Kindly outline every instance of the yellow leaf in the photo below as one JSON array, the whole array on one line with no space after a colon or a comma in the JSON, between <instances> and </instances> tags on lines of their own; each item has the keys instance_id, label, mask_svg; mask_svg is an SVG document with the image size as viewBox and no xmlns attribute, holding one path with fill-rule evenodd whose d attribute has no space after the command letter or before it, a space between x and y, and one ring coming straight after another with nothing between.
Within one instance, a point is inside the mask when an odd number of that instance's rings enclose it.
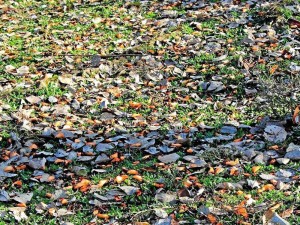
<instances>
[{"instance_id":1,"label":"yellow leaf","mask_svg":"<svg viewBox=\"0 0 300 225\"><path fill-rule=\"evenodd\" d=\"M233 161L229 161L225 162L225 164L230 166L234 166L238 164L239 164L239 159L238 158Z\"/></svg>"},{"instance_id":2,"label":"yellow leaf","mask_svg":"<svg viewBox=\"0 0 300 225\"><path fill-rule=\"evenodd\" d=\"M262 167L260 166L253 166L252 168L252 172L255 173Z\"/></svg>"},{"instance_id":3,"label":"yellow leaf","mask_svg":"<svg viewBox=\"0 0 300 225\"><path fill-rule=\"evenodd\" d=\"M101 188L109 181L107 180L100 180L98 184L98 187Z\"/></svg>"},{"instance_id":4,"label":"yellow leaf","mask_svg":"<svg viewBox=\"0 0 300 225\"><path fill-rule=\"evenodd\" d=\"M278 68L278 67L277 63L276 65L274 65L270 68L269 72L271 75L275 73L275 72Z\"/></svg>"}]
</instances>

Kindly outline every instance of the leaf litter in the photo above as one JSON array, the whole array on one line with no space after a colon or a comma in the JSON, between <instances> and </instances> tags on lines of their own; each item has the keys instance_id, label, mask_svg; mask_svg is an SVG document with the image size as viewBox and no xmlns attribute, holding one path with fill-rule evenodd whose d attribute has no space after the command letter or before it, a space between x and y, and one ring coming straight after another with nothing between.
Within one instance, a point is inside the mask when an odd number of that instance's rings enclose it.
<instances>
[{"instance_id":1,"label":"leaf litter","mask_svg":"<svg viewBox=\"0 0 300 225\"><path fill-rule=\"evenodd\" d=\"M0 181L3 185L0 194L1 206L5 208L4 220L33 221L36 214L46 214L45 220L56 218L72 219L83 208L87 208L83 224L95 224L99 222L147 224L207 223L216 224L234 223L249 224L253 221L257 224L293 224L299 214L299 201L288 198L294 192L298 194L299 170L299 140L297 130L299 110L296 106L290 118L273 121L270 114L264 117L258 112L248 111L258 103L262 111L271 105L263 105L266 96L256 96L262 87L258 77L262 72L279 79L285 73L298 74L299 44L297 40L299 24L296 15L299 3L291 0L283 7L272 1L254 1L127 1L114 3L91 1L71 1L66 4L42 1L24 11L28 3L7 5L1 2L2 20L14 22L0 27L4 50L0 52L3 80L0 76L0 123L1 141ZM262 204L276 203L281 201L293 212L281 206L269 209ZM26 33L22 27L31 26ZM290 77L283 80L288 86ZM21 20L27 22L20 27Z\"/></svg>"}]
</instances>

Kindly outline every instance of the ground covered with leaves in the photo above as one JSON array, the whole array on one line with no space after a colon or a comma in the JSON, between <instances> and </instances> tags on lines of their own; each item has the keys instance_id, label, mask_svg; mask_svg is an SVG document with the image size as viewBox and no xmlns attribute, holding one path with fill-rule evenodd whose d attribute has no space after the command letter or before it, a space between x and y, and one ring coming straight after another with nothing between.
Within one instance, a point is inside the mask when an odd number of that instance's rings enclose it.
<instances>
[{"instance_id":1,"label":"ground covered with leaves","mask_svg":"<svg viewBox=\"0 0 300 225\"><path fill-rule=\"evenodd\" d=\"M300 216L300 158L298 90L300 66L299 59L300 2L296 0L271 1L249 0L198 1L194 0L136 1L131 0L103 1L66 0L16 1L0 0L0 154L0 224L126 224L144 225L191 224L300 224Z\"/></svg>"}]
</instances>

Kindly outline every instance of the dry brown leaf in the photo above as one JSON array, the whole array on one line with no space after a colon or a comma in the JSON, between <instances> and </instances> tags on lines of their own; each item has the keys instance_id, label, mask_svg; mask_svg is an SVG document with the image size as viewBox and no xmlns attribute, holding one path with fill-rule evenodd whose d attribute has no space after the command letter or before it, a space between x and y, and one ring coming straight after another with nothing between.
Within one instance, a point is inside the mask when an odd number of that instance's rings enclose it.
<instances>
[{"instance_id":1,"label":"dry brown leaf","mask_svg":"<svg viewBox=\"0 0 300 225\"><path fill-rule=\"evenodd\" d=\"M290 217L293 213L294 207L293 209L293 205L292 207L287 209L280 214L280 215L282 218L286 218Z\"/></svg>"}]
</instances>

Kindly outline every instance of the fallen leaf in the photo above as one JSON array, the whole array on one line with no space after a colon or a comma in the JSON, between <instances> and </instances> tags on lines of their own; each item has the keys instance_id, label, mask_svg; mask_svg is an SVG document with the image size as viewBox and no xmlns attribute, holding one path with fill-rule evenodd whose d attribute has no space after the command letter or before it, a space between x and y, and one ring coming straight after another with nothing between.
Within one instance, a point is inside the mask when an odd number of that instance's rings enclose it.
<instances>
[{"instance_id":1,"label":"fallen leaf","mask_svg":"<svg viewBox=\"0 0 300 225\"><path fill-rule=\"evenodd\" d=\"M138 175L134 175L133 178L138 181L140 182L144 181L143 180L142 176Z\"/></svg>"},{"instance_id":2,"label":"fallen leaf","mask_svg":"<svg viewBox=\"0 0 300 225\"><path fill-rule=\"evenodd\" d=\"M26 208L24 207L10 207L12 208L8 208L10 209L8 210L12 212L15 219L20 222L20 221L25 220L29 219L28 218L26 214L25 213Z\"/></svg>"},{"instance_id":3,"label":"fallen leaf","mask_svg":"<svg viewBox=\"0 0 300 225\"><path fill-rule=\"evenodd\" d=\"M128 170L127 173L131 175L136 175L140 173L136 170Z\"/></svg>"},{"instance_id":4,"label":"fallen leaf","mask_svg":"<svg viewBox=\"0 0 300 225\"><path fill-rule=\"evenodd\" d=\"M81 181L74 186L74 189L79 189L83 187L85 187L89 185L90 185L91 181L86 179L82 179Z\"/></svg>"},{"instance_id":5,"label":"fallen leaf","mask_svg":"<svg viewBox=\"0 0 300 225\"><path fill-rule=\"evenodd\" d=\"M269 72L271 75L275 73L275 72L278 68L278 65L277 64L273 65L270 69Z\"/></svg>"},{"instance_id":6,"label":"fallen leaf","mask_svg":"<svg viewBox=\"0 0 300 225\"><path fill-rule=\"evenodd\" d=\"M166 163L171 163L176 161L181 157L176 153L172 153L172 154L160 156L158 156L158 158L161 162Z\"/></svg>"},{"instance_id":7,"label":"fallen leaf","mask_svg":"<svg viewBox=\"0 0 300 225\"><path fill-rule=\"evenodd\" d=\"M262 167L260 166L253 166L252 169L252 171L254 174L258 172L257 171Z\"/></svg>"},{"instance_id":8,"label":"fallen leaf","mask_svg":"<svg viewBox=\"0 0 300 225\"><path fill-rule=\"evenodd\" d=\"M217 223L217 219L214 215L210 214L208 214L207 217L210 223L212 224L216 224Z\"/></svg>"},{"instance_id":9,"label":"fallen leaf","mask_svg":"<svg viewBox=\"0 0 300 225\"><path fill-rule=\"evenodd\" d=\"M106 180L100 180L98 184L98 187L101 188L107 183L108 183L108 180L104 179Z\"/></svg>"},{"instance_id":10,"label":"fallen leaf","mask_svg":"<svg viewBox=\"0 0 300 225\"><path fill-rule=\"evenodd\" d=\"M233 161L227 161L226 160L225 165L233 166L237 166L235 165L239 164L239 159L238 158Z\"/></svg>"},{"instance_id":11,"label":"fallen leaf","mask_svg":"<svg viewBox=\"0 0 300 225\"><path fill-rule=\"evenodd\" d=\"M244 207L238 207L235 209L235 213L238 215L239 215L243 216L246 220L248 218L248 214L246 208Z\"/></svg>"}]
</instances>

